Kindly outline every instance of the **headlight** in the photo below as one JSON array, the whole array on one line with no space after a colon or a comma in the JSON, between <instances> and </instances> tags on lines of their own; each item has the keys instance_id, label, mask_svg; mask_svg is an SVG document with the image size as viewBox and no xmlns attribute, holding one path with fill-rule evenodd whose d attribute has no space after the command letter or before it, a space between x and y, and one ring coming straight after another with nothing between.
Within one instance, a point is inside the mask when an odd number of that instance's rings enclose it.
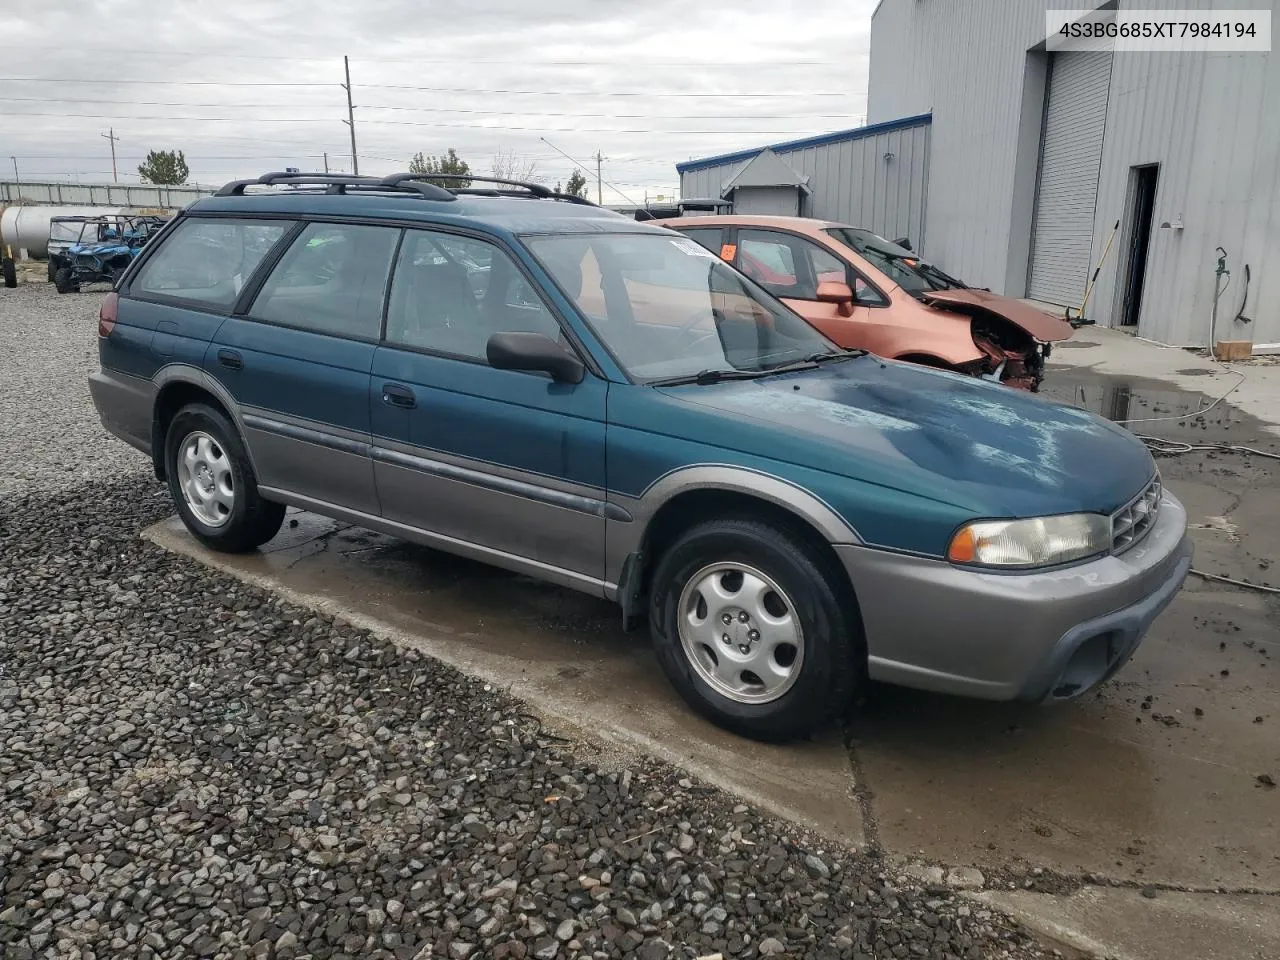
<instances>
[{"instance_id":1,"label":"headlight","mask_svg":"<svg viewBox=\"0 0 1280 960\"><path fill-rule=\"evenodd\" d=\"M1097 514L1071 514L1038 518L998 521L977 521L960 528L952 538L948 551L948 559L955 563L999 567L1029 568L1053 565L1102 553L1110 549L1111 533L1111 518Z\"/></svg>"}]
</instances>

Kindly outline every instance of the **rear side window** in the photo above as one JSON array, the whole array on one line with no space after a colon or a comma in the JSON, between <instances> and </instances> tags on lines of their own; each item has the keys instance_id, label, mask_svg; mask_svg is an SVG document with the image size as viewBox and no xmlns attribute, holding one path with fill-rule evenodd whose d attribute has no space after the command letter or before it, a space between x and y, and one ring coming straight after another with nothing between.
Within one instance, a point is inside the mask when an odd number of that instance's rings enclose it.
<instances>
[{"instance_id":1,"label":"rear side window","mask_svg":"<svg viewBox=\"0 0 1280 960\"><path fill-rule=\"evenodd\" d=\"M301 232L269 276L249 313L254 319L336 336L373 340L379 339L383 301L393 256L400 232L397 228L349 224L311 223Z\"/></svg>"},{"instance_id":2,"label":"rear side window","mask_svg":"<svg viewBox=\"0 0 1280 960\"><path fill-rule=\"evenodd\" d=\"M219 309L229 308L236 300L247 281L264 257L293 224L286 221L261 221L188 218L179 223L147 260L130 287L131 293L179 299Z\"/></svg>"},{"instance_id":3,"label":"rear side window","mask_svg":"<svg viewBox=\"0 0 1280 960\"><path fill-rule=\"evenodd\" d=\"M723 232L721 228L711 228L682 229L677 232L693 240L719 257L722 251L722 238Z\"/></svg>"}]
</instances>

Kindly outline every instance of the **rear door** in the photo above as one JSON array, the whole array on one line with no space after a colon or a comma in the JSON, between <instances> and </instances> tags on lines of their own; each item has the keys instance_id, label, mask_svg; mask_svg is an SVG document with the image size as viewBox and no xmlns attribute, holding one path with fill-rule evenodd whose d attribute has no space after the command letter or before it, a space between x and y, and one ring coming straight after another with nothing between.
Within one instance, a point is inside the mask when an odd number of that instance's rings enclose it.
<instances>
[{"instance_id":1,"label":"rear door","mask_svg":"<svg viewBox=\"0 0 1280 960\"><path fill-rule=\"evenodd\" d=\"M370 455L369 373L379 336L388 276L401 231L397 228L348 223L313 222L300 229L273 268L245 313L229 317L220 327L204 361L207 372L222 383L240 406L245 435L262 487L376 516L380 513Z\"/></svg>"},{"instance_id":2,"label":"rear door","mask_svg":"<svg viewBox=\"0 0 1280 960\"><path fill-rule=\"evenodd\" d=\"M486 360L486 343L493 332L538 332L567 343L556 318L512 256L498 244L476 236L410 228L400 249L388 304L385 340L374 355L371 386L374 471L385 518L433 533L493 562L519 568L531 561L548 578L592 588L603 578L605 513L605 405L608 383L588 373L581 384L556 383L544 374L493 369Z\"/></svg>"},{"instance_id":3,"label":"rear door","mask_svg":"<svg viewBox=\"0 0 1280 960\"><path fill-rule=\"evenodd\" d=\"M779 298L837 344L847 348L874 349L876 328L892 321L886 308L890 301L853 267L824 247L805 237L781 231L739 228L732 244L735 253L734 266ZM817 300L817 284L826 281L845 281L855 293L853 305L845 306Z\"/></svg>"}]
</instances>

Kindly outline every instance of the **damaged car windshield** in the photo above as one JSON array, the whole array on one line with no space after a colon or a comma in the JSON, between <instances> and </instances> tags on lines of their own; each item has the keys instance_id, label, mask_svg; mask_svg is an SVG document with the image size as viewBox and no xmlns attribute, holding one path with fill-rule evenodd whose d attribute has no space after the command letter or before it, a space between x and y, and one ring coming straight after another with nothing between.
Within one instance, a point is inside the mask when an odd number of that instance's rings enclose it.
<instances>
[{"instance_id":1,"label":"damaged car windshield","mask_svg":"<svg viewBox=\"0 0 1280 960\"><path fill-rule=\"evenodd\" d=\"M967 288L968 285L918 258L915 253L870 231L854 228L828 227L825 232L860 254L912 296L917 296L931 291L955 288Z\"/></svg>"},{"instance_id":2,"label":"damaged car windshield","mask_svg":"<svg viewBox=\"0 0 1280 960\"><path fill-rule=\"evenodd\" d=\"M690 239L676 235L608 234L529 237L525 241L629 374L643 380L701 377L700 382L743 375L760 374L841 352L794 312Z\"/></svg>"}]
</instances>

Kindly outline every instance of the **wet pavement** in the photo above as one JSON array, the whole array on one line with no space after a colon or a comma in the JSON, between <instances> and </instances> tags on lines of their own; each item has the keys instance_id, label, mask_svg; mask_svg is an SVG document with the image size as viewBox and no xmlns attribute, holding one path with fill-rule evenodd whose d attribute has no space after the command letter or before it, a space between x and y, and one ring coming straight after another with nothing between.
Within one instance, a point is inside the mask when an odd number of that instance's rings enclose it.
<instances>
[{"instance_id":1,"label":"wet pavement","mask_svg":"<svg viewBox=\"0 0 1280 960\"><path fill-rule=\"evenodd\" d=\"M774 748L731 737L693 716L666 685L643 632L623 633L616 606L575 593L317 517L290 513L298 522L257 556L216 558L197 548L175 519L148 532L158 542L413 644L522 695L551 724L610 749L652 752L765 807L848 844L876 843L897 860L978 866L1002 886L1072 889L1087 880L1155 890L1256 892L1279 913L1280 873L1280 787L1280 712L1280 597L1192 577L1116 680L1079 701L1050 708L975 702L877 686L852 721L847 744L835 730L822 741ZM1165 483L1188 506L1198 570L1262 584L1280 585L1280 462L1238 452L1194 450L1158 457ZM1243 444L1280 454L1280 441L1264 425L1229 405L1208 394L1177 390L1160 381L1107 377L1078 368L1050 368L1046 394L1129 423L1135 432L1186 444ZM1280 957L1279 919L1263 936Z\"/></svg>"}]
</instances>

